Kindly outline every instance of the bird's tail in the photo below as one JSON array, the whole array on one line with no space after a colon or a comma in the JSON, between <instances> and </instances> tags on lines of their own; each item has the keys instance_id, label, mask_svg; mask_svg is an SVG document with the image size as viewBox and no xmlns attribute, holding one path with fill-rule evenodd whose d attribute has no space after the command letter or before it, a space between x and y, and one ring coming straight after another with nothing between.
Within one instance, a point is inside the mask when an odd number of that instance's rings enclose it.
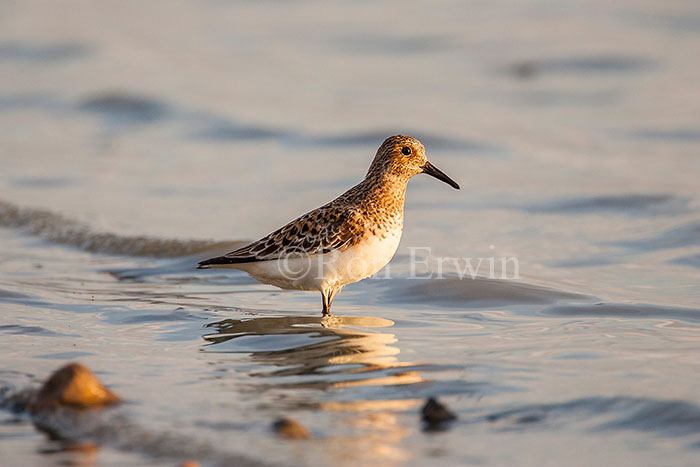
<instances>
[{"instance_id":1,"label":"bird's tail","mask_svg":"<svg viewBox=\"0 0 700 467\"><path fill-rule=\"evenodd\" d=\"M198 263L197 269L223 268L228 268L235 267L234 264L240 263L246 261L242 261L226 256L219 256L202 261Z\"/></svg>"}]
</instances>

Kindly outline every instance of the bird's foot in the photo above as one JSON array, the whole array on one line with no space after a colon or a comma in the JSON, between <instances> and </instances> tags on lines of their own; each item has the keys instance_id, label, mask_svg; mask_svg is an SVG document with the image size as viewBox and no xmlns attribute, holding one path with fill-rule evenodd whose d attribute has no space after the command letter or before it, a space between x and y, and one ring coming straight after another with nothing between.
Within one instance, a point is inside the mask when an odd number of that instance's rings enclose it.
<instances>
[{"instance_id":1,"label":"bird's foot","mask_svg":"<svg viewBox=\"0 0 700 467\"><path fill-rule=\"evenodd\" d=\"M337 325L338 319L336 316L329 313L323 315L320 323L322 327L327 328L333 327Z\"/></svg>"}]
</instances>

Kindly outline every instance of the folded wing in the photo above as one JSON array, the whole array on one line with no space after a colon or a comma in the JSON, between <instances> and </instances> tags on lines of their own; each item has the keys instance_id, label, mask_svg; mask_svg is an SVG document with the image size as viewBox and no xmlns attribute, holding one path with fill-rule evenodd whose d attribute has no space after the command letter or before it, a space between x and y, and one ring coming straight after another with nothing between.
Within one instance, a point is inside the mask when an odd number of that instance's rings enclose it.
<instances>
[{"instance_id":1,"label":"folded wing","mask_svg":"<svg viewBox=\"0 0 700 467\"><path fill-rule=\"evenodd\" d=\"M341 250L355 244L362 236L363 226L361 215L356 211L347 207L335 206L327 206L310 212L289 223L259 240L225 255L213 258L200 262L198 268L204 268L222 265L276 260L286 255L295 254L314 255L327 253L336 250Z\"/></svg>"}]
</instances>

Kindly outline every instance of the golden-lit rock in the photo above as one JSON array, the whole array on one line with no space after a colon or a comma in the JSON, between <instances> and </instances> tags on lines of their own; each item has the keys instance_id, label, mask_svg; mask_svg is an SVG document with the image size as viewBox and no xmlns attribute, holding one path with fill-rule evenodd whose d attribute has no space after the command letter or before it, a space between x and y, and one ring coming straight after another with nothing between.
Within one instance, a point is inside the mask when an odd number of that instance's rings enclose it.
<instances>
[{"instance_id":1,"label":"golden-lit rock","mask_svg":"<svg viewBox=\"0 0 700 467\"><path fill-rule=\"evenodd\" d=\"M31 406L31 411L34 413L60 406L66 406L81 409L107 406L120 402L119 397L104 386L88 368L78 363L71 363L54 372L41 388Z\"/></svg>"},{"instance_id":2,"label":"golden-lit rock","mask_svg":"<svg viewBox=\"0 0 700 467\"><path fill-rule=\"evenodd\" d=\"M179 465L181 466L179 467L200 467L200 464L197 462L193 460L188 460Z\"/></svg>"},{"instance_id":3,"label":"golden-lit rock","mask_svg":"<svg viewBox=\"0 0 700 467\"><path fill-rule=\"evenodd\" d=\"M311 438L311 434L307 428L294 420L289 418L281 418L273 423L273 430L279 435L288 439L307 439Z\"/></svg>"},{"instance_id":4,"label":"golden-lit rock","mask_svg":"<svg viewBox=\"0 0 700 467\"><path fill-rule=\"evenodd\" d=\"M421 411L422 419L427 425L427 429L439 429L444 427L447 423L456 419L456 415L449 410L446 406L439 402L434 398L429 398Z\"/></svg>"}]
</instances>

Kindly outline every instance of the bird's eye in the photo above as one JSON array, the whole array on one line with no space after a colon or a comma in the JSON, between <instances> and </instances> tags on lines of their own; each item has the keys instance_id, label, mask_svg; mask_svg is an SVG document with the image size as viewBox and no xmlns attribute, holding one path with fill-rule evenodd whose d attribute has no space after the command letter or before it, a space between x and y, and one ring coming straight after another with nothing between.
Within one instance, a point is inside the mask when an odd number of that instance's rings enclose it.
<instances>
[{"instance_id":1,"label":"bird's eye","mask_svg":"<svg viewBox=\"0 0 700 467\"><path fill-rule=\"evenodd\" d=\"M401 150L402 154L407 156L411 155L412 151L410 147L404 146Z\"/></svg>"}]
</instances>

